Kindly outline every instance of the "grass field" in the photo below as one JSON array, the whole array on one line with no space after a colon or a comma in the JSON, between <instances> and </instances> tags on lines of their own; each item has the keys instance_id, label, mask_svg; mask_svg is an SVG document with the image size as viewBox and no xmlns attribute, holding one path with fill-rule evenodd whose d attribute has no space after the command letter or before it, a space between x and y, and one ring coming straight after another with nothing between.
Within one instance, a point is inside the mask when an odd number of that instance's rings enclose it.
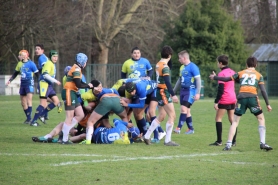
<instances>
[{"instance_id":1,"label":"grass field","mask_svg":"<svg viewBox=\"0 0 278 185\"><path fill-rule=\"evenodd\" d=\"M207 146L216 140L213 100L209 99L200 100L193 105L192 111L195 134L191 135L179 134L173 134L172 139L181 145L177 147L165 147L162 142L148 146L143 143L137 143L129 145L67 145L40 143L35 143L31 140L31 136L42 136L49 132L54 126L65 118L65 113L58 114L55 108L49 115L50 119L47 124L39 127L31 127L22 123L25 119L18 96L0 96L0 184L111 184L115 185L122 184L172 184L241 184L265 184L278 184L278 141L277 136L278 100L273 98L269 100L274 111L268 113L263 100L261 100L266 119L267 131L266 142L275 149L268 152L259 150L259 141L258 126L256 118L248 112L241 120L238 130L237 146L232 148L232 151L222 151L223 147ZM223 142L227 140L229 125L226 115L223 121ZM34 97L33 106L33 113L39 102L37 97ZM177 118L179 115L179 107L176 106ZM161 125L165 128L165 122Z\"/></svg>"}]
</instances>

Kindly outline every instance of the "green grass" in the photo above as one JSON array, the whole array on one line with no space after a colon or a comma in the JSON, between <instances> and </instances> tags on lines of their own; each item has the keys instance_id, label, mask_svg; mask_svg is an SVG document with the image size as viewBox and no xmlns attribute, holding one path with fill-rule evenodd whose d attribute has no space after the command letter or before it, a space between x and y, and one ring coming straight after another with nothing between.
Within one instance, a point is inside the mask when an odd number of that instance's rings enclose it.
<instances>
[{"instance_id":1,"label":"green grass","mask_svg":"<svg viewBox=\"0 0 278 185\"><path fill-rule=\"evenodd\" d=\"M49 115L50 119L47 124L40 127L31 127L21 123L26 119L20 104L19 96L0 96L0 184L117 184L190 184L277 184L278 174L278 147L277 136L278 100L274 98L270 100L273 111L268 113L262 99L261 101L266 118L267 132L266 142L273 147L273 151L266 152L259 149L259 137L257 120L249 111L241 119L238 130L237 146L230 151L222 151L223 147L207 146L216 140L213 100L209 99L201 100L195 103L192 108L193 121L195 129L195 135L173 134L171 138L182 146L178 147L165 147L162 140L159 144L148 146L143 143L138 143L130 145L69 145L35 143L31 140L31 136L42 136L49 132L56 124L65 119L65 113L58 114L55 108ZM223 142L227 139L229 124L226 115L223 120ZM33 107L33 113L39 102L38 98L34 96ZM179 107L176 106L177 119L179 115ZM161 125L165 128L165 122ZM186 130L183 128L182 133Z\"/></svg>"}]
</instances>

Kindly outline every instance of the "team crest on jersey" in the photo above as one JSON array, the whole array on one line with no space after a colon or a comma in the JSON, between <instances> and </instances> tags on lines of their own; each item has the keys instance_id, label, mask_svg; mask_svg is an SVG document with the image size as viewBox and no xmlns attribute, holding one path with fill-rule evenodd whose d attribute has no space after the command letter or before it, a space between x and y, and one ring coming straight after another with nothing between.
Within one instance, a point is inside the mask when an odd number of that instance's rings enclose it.
<instances>
[{"instance_id":1,"label":"team crest on jersey","mask_svg":"<svg viewBox=\"0 0 278 185\"><path fill-rule=\"evenodd\" d=\"M144 64L140 64L139 67L140 68L144 68Z\"/></svg>"}]
</instances>

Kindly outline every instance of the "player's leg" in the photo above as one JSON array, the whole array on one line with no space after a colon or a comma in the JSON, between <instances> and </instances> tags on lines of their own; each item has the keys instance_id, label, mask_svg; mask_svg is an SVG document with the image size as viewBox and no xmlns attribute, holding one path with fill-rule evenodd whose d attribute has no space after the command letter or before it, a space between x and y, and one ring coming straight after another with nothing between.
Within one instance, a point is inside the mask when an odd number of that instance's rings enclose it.
<instances>
[{"instance_id":1,"label":"player's leg","mask_svg":"<svg viewBox=\"0 0 278 185\"><path fill-rule=\"evenodd\" d=\"M143 136L145 134L147 130L147 126L146 121L144 117L144 111L147 106L146 104L144 108L133 108L134 117L136 121L137 125L138 129L139 127L140 133L143 133Z\"/></svg>"},{"instance_id":2,"label":"player's leg","mask_svg":"<svg viewBox=\"0 0 278 185\"><path fill-rule=\"evenodd\" d=\"M105 115L113 109L113 106L119 104L123 112L124 108L121 106L120 101L120 100L116 98L114 98L104 97L99 103L94 110L89 118L87 123L86 134L86 140L79 144L91 144L91 142L94 130L94 124ZM127 117L127 116L125 113L126 116L124 121L128 122ZM115 99L117 99L117 102L115 102L114 103Z\"/></svg>"},{"instance_id":3,"label":"player's leg","mask_svg":"<svg viewBox=\"0 0 278 185\"><path fill-rule=\"evenodd\" d=\"M64 144L70 144L68 136L71 129L72 128L80 121L83 119L84 115L83 109L82 108L80 104L77 100L77 95L75 91L63 89L61 93L63 99L65 103L65 106L66 118L62 128L63 138L61 143Z\"/></svg>"},{"instance_id":4,"label":"player's leg","mask_svg":"<svg viewBox=\"0 0 278 185\"><path fill-rule=\"evenodd\" d=\"M256 98L249 98L249 100L248 105L251 112L252 113L255 115L258 121L259 125L258 129L260 137L260 149L265 149L266 151L271 150L272 150L272 147L266 144L265 138L266 134L265 118L262 110L260 106L259 99L255 97Z\"/></svg>"},{"instance_id":5,"label":"player's leg","mask_svg":"<svg viewBox=\"0 0 278 185\"><path fill-rule=\"evenodd\" d=\"M231 150L232 144L232 140L234 136L238 125L241 117L242 116L234 114L233 122L230 127L229 131L228 138L226 145L226 147L222 150Z\"/></svg>"},{"instance_id":6,"label":"player's leg","mask_svg":"<svg viewBox=\"0 0 278 185\"><path fill-rule=\"evenodd\" d=\"M180 134L180 131L186 121L187 113L187 107L184 106L183 104L184 104L186 99L188 99L189 93L189 91L182 89L180 91L180 113L178 125L174 131L175 133Z\"/></svg>"},{"instance_id":7,"label":"player's leg","mask_svg":"<svg viewBox=\"0 0 278 185\"><path fill-rule=\"evenodd\" d=\"M50 103L49 103L40 116L43 117L45 117L46 114L54 108L60 104L60 101L56 94L55 90L54 90L53 86L49 86L48 89L48 98L50 98L52 102Z\"/></svg>"},{"instance_id":8,"label":"player's leg","mask_svg":"<svg viewBox=\"0 0 278 185\"><path fill-rule=\"evenodd\" d=\"M226 111L227 110L220 107L219 109L219 103L218 105L218 109L216 110L216 114L215 119L216 125L215 123L216 128L217 140L213 143L210 144L210 146L221 146L222 144L222 119L226 112ZM233 116L233 113L232 115L228 114L230 115L228 116Z\"/></svg>"},{"instance_id":9,"label":"player's leg","mask_svg":"<svg viewBox=\"0 0 278 185\"><path fill-rule=\"evenodd\" d=\"M36 112L31 122L30 126L38 126L39 124L37 122L38 119L43 112L45 108L47 105L48 90L49 84L45 82L41 82L40 80L39 85L40 89L39 93L40 99L40 105L37 107Z\"/></svg>"},{"instance_id":10,"label":"player's leg","mask_svg":"<svg viewBox=\"0 0 278 185\"><path fill-rule=\"evenodd\" d=\"M180 113L178 125L174 131L175 133L180 134L180 131L186 121L187 115L187 110L188 108L183 105L180 105ZM180 103L182 103L181 101Z\"/></svg>"},{"instance_id":11,"label":"player's leg","mask_svg":"<svg viewBox=\"0 0 278 185\"><path fill-rule=\"evenodd\" d=\"M184 133L187 134L194 134L193 120L192 118L191 111L190 109L194 102L195 101L193 97L194 97L196 93L194 88L189 90L189 94L187 97L187 93L183 100L182 105L185 105L183 106L187 107L187 112L186 121L188 128L188 130Z\"/></svg>"},{"instance_id":12,"label":"player's leg","mask_svg":"<svg viewBox=\"0 0 278 185\"><path fill-rule=\"evenodd\" d=\"M231 104L227 105L227 111L228 117L230 124L232 124L235 110L235 104ZM232 141L232 146L236 146L236 142L237 132L238 128L236 128L235 134Z\"/></svg>"},{"instance_id":13,"label":"player's leg","mask_svg":"<svg viewBox=\"0 0 278 185\"><path fill-rule=\"evenodd\" d=\"M30 91L29 94L28 92L26 96L27 100L27 107L28 105L27 112L27 119L31 121L32 117L32 99L33 97L34 89L30 89L33 90L33 91Z\"/></svg>"},{"instance_id":14,"label":"player's leg","mask_svg":"<svg viewBox=\"0 0 278 185\"><path fill-rule=\"evenodd\" d=\"M178 146L180 145L172 141L171 137L174 125L174 123L176 116L174 106L175 105L171 102L172 103L168 103L168 104L163 106L163 107L166 112L168 116L168 119L166 123L166 133L164 145L169 146Z\"/></svg>"},{"instance_id":15,"label":"player's leg","mask_svg":"<svg viewBox=\"0 0 278 185\"><path fill-rule=\"evenodd\" d=\"M19 90L21 105L23 109L26 116L26 120L22 123L26 124L30 124L31 119L32 118L28 119L29 115L28 116L28 111L27 96L26 98L27 94L26 91L26 87L22 86L20 86L20 90Z\"/></svg>"},{"instance_id":16,"label":"player's leg","mask_svg":"<svg viewBox=\"0 0 278 185\"><path fill-rule=\"evenodd\" d=\"M27 96L25 95L20 95L21 105L23 109L26 116L26 120L22 123L26 124L30 124L31 119L27 119L31 116L28 115L28 111Z\"/></svg>"}]
</instances>

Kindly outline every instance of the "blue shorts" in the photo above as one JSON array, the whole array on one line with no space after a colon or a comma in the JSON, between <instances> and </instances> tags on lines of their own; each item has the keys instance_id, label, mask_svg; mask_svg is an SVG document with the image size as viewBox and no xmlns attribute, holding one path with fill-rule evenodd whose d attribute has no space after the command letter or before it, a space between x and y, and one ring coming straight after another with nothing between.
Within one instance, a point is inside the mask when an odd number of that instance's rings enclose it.
<instances>
[{"instance_id":1,"label":"blue shorts","mask_svg":"<svg viewBox=\"0 0 278 185\"><path fill-rule=\"evenodd\" d=\"M34 86L32 85L26 85L24 86L20 86L19 94L22 96L26 96L28 93L32 93L33 95L34 91Z\"/></svg>"},{"instance_id":2,"label":"blue shorts","mask_svg":"<svg viewBox=\"0 0 278 185\"><path fill-rule=\"evenodd\" d=\"M40 98L45 98L45 100L48 96L50 98L57 95L56 94L56 93L52 85L50 85L46 82L44 82L40 81L39 86L40 92L39 90Z\"/></svg>"},{"instance_id":3,"label":"blue shorts","mask_svg":"<svg viewBox=\"0 0 278 185\"><path fill-rule=\"evenodd\" d=\"M196 89L191 89L193 88L189 89L181 88L180 93L180 104L183 105L188 102L189 103L192 105L193 104L195 100L194 97L196 95L195 91L196 93Z\"/></svg>"}]
</instances>

